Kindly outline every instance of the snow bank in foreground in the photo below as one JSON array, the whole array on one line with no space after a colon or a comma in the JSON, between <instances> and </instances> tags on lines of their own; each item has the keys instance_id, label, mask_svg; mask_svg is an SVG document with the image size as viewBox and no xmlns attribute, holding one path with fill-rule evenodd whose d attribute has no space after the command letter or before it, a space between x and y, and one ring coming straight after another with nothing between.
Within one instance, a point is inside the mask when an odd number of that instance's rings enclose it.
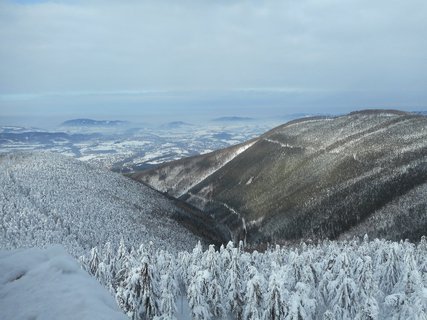
<instances>
[{"instance_id":1,"label":"snow bank in foreground","mask_svg":"<svg viewBox=\"0 0 427 320\"><path fill-rule=\"evenodd\" d=\"M94 279L81 269L77 262L60 247L51 247L47 249L22 249L11 251L0 251L0 319L89 319L128 319L125 315L120 312L114 300L104 288Z\"/></svg>"}]
</instances>

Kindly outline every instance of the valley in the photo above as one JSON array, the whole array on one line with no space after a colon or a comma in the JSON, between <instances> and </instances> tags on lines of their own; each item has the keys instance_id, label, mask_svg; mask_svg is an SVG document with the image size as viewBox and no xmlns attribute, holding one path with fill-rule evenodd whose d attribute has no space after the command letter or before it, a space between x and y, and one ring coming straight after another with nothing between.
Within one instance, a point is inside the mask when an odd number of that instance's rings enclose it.
<instances>
[{"instance_id":1,"label":"valley","mask_svg":"<svg viewBox=\"0 0 427 320\"><path fill-rule=\"evenodd\" d=\"M2 146L10 151L0 153L0 273L4 275L0 284L0 314L16 320L29 313L35 317L49 315L65 319L70 316L69 307L82 303L81 317L87 319L103 315L109 319L124 319L118 308L131 319L227 319L254 318L301 319L364 319L371 316L378 320L395 317L421 319L425 316L427 200L427 117L393 110L370 110L339 116L305 117L257 134L249 129L247 138L241 133L209 131L210 139L205 140L191 134L195 127L178 121L158 129L152 141L153 148L174 158L161 139L161 129L176 136L174 145L194 146L194 140L204 147L219 137L225 148L192 156L157 164L153 157L136 167L96 152L100 143L107 148L116 129L97 124L63 133L3 127L3 133L14 133ZM148 145L136 136L116 135L116 152L142 150ZM15 296L27 297L17 313L10 302ZM78 147L92 143L85 158ZM55 308L46 309L46 301L55 301ZM80 152L68 154L71 147ZM58 141L69 141L58 148Z\"/></svg>"},{"instance_id":2,"label":"valley","mask_svg":"<svg viewBox=\"0 0 427 320\"><path fill-rule=\"evenodd\" d=\"M166 163L154 168L132 174L132 178L193 205L203 211L216 217L218 221L230 221L228 225L233 225L235 239L246 239L249 243L298 241L302 239L334 239L367 234L372 237L383 237L387 239L408 238L415 241L421 237L427 229L426 199L427 181L427 117L398 111L369 110L336 117L313 117L291 121L247 142L210 153Z\"/></svg>"},{"instance_id":3,"label":"valley","mask_svg":"<svg viewBox=\"0 0 427 320\"><path fill-rule=\"evenodd\" d=\"M427 1L292 1L147 1L0 0L0 320L427 320Z\"/></svg>"}]
</instances>

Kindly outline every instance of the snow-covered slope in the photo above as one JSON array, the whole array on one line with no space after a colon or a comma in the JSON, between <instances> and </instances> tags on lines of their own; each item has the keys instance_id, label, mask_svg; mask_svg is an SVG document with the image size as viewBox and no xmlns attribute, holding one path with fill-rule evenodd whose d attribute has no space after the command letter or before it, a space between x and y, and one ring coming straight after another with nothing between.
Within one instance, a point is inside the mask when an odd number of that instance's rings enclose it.
<instances>
[{"instance_id":1,"label":"snow-covered slope","mask_svg":"<svg viewBox=\"0 0 427 320\"><path fill-rule=\"evenodd\" d=\"M252 146L256 141L248 141L248 142L230 147L219 151L197 156L186 158L168 163L142 173L136 173L132 175L133 178L148 184L157 190L167 193L175 197L179 197L185 194L192 188L220 169L237 156Z\"/></svg>"},{"instance_id":2,"label":"snow-covered slope","mask_svg":"<svg viewBox=\"0 0 427 320\"><path fill-rule=\"evenodd\" d=\"M101 286L96 280L83 271L76 261L60 247L51 247L45 250L36 248L7 251L0 251L0 319L15 320L31 319L94 320L98 319L111 320L128 319L119 309L113 298L106 289Z\"/></svg>"},{"instance_id":3,"label":"snow-covered slope","mask_svg":"<svg viewBox=\"0 0 427 320\"><path fill-rule=\"evenodd\" d=\"M122 237L126 243L137 246L141 243L153 241L155 245L173 250L192 248L199 239L171 218L176 209L172 201L153 190L113 172L96 168L74 159L56 154L42 153L19 153L0 156L0 248L9 248L39 246L55 243L63 244L70 254L79 255L87 249L107 242L118 243Z\"/></svg>"}]
</instances>

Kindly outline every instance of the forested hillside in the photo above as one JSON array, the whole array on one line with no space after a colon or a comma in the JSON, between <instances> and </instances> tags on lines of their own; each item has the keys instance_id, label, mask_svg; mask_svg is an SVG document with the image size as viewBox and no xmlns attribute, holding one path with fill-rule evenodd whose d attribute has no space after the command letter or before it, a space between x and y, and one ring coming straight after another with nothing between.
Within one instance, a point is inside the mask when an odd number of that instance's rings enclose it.
<instances>
[{"instance_id":1,"label":"forested hillside","mask_svg":"<svg viewBox=\"0 0 427 320\"><path fill-rule=\"evenodd\" d=\"M218 221L225 221L234 231L235 238L246 239L251 243L308 239L330 239L367 234L372 237L380 237L399 240L407 238L417 241L427 229L427 116L389 110L368 110L337 117L312 117L292 121L274 129L245 145L245 149L219 167L210 166L210 159L219 159L229 153L229 149L220 150L209 154L164 164L156 168L134 174L133 178L183 200L216 217ZM186 187L182 189L182 181L186 181ZM210 175L200 175L201 171Z\"/></svg>"},{"instance_id":2,"label":"forested hillside","mask_svg":"<svg viewBox=\"0 0 427 320\"><path fill-rule=\"evenodd\" d=\"M96 168L71 158L56 154L44 153L15 153L0 156L0 203L1 207L0 224L0 248L39 247L54 243L64 245L68 252L78 256L93 246L102 245L108 241L117 242L123 237L127 243L136 244L152 240L157 246L173 250L185 250L191 248L201 239L177 223L172 217L177 209L173 202L152 189L130 180L116 173Z\"/></svg>"}]
</instances>

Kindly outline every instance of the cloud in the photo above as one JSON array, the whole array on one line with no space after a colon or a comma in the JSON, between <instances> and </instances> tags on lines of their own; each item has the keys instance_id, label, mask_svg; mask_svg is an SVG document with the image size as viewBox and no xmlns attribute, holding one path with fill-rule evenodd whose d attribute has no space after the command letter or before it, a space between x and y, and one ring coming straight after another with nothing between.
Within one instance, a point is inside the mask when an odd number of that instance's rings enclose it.
<instances>
[{"instance_id":1,"label":"cloud","mask_svg":"<svg viewBox=\"0 0 427 320\"><path fill-rule=\"evenodd\" d=\"M340 1L336 0L206 1L185 0L181 1L4 1L0 3L0 94L7 98L31 94L95 92L127 92L149 90L181 91L226 90L291 91L296 89L300 92L399 92L403 95L421 91L427 86L427 42L424 37L427 26L427 2L423 0L396 1L392 0L358 0Z\"/></svg>"}]
</instances>

